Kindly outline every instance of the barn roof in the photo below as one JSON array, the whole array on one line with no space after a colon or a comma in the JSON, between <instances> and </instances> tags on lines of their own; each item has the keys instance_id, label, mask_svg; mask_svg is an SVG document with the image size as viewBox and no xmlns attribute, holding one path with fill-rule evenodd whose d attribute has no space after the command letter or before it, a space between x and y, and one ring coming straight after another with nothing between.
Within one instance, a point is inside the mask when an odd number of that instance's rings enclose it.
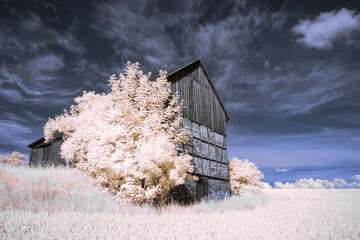
<instances>
[{"instance_id":1,"label":"barn roof","mask_svg":"<svg viewBox=\"0 0 360 240\"><path fill-rule=\"evenodd\" d=\"M186 76L192 72L199 67L202 69L205 75L221 106L225 114L226 120L227 121L231 120L226 110L224 105L221 100L209 76L200 60L196 60L194 61L189 63L185 65L175 69L168 71L167 77L169 82L175 82ZM151 79L154 79L158 76L155 76Z\"/></svg>"}]
</instances>

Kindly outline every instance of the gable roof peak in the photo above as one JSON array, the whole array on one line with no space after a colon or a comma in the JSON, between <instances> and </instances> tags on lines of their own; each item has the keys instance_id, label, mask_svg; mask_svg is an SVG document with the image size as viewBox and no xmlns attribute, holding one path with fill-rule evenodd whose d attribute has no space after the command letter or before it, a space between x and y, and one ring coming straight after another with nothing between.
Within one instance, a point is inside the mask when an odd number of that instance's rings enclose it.
<instances>
[{"instance_id":1,"label":"gable roof peak","mask_svg":"<svg viewBox=\"0 0 360 240\"><path fill-rule=\"evenodd\" d=\"M180 67L167 72L167 77L170 82L175 82L186 76L190 73L192 72L199 67L201 68L205 75L221 106L225 114L226 121L227 121L231 120L226 110L224 105L221 100L212 82L201 61L198 59Z\"/></svg>"}]
</instances>

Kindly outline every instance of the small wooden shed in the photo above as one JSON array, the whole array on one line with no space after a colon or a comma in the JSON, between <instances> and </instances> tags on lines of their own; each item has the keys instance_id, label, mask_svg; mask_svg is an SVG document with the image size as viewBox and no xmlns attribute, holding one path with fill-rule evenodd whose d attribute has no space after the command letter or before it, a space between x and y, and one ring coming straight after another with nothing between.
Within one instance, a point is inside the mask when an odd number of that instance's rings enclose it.
<instances>
[{"instance_id":1,"label":"small wooden shed","mask_svg":"<svg viewBox=\"0 0 360 240\"><path fill-rule=\"evenodd\" d=\"M51 141L46 143L44 137L41 138L29 144L27 147L30 148L29 163L31 167L35 167L40 166L44 167L49 166L53 166L66 165L66 164L65 160L60 157L60 149L61 145L63 142L61 133L56 132L55 134L54 132L54 140Z\"/></svg>"},{"instance_id":2,"label":"small wooden shed","mask_svg":"<svg viewBox=\"0 0 360 240\"><path fill-rule=\"evenodd\" d=\"M177 92L184 101L183 115L184 119L183 126L192 132L192 137L185 145L177 147L179 152L188 152L193 158L193 164L195 168L194 174L199 177L199 181L188 181L182 186L176 188L172 194L173 198L183 202L188 200L192 201L206 197L215 198L221 198L230 193L228 162L227 154L226 135L226 122L230 120L229 116L206 71L200 60L197 60L179 68L168 72L167 78L172 84L172 92ZM43 137L28 145L30 149L30 155L29 160L31 166L37 166L65 164L64 160L60 158L59 152L62 141L60 133L53 142L45 143Z\"/></svg>"}]
</instances>

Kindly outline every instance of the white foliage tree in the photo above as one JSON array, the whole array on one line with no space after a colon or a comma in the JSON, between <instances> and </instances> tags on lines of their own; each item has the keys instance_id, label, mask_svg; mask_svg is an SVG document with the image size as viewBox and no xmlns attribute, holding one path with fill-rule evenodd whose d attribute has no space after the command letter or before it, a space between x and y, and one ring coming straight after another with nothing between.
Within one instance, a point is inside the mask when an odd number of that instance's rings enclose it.
<instances>
[{"instance_id":1,"label":"white foliage tree","mask_svg":"<svg viewBox=\"0 0 360 240\"><path fill-rule=\"evenodd\" d=\"M10 155L0 155L0 163L7 164L13 166L23 166L25 162L25 155L24 155L19 152L15 151Z\"/></svg>"},{"instance_id":2,"label":"white foliage tree","mask_svg":"<svg viewBox=\"0 0 360 240\"><path fill-rule=\"evenodd\" d=\"M230 162L229 166L230 174L230 179L231 191L236 194L240 194L244 192L254 190L258 190L262 184L260 180L264 177L260 170L258 170L254 163L248 161L247 159L241 160L235 157L233 157Z\"/></svg>"},{"instance_id":3,"label":"white foliage tree","mask_svg":"<svg viewBox=\"0 0 360 240\"><path fill-rule=\"evenodd\" d=\"M175 146L187 142L188 134L181 125L182 118L181 113L182 104L178 100L178 95L171 94L171 84L166 80L166 71L159 71L159 77L154 81L149 80L151 73L145 74L139 69L139 63L128 63L124 74L120 74L118 79L113 74L109 81L111 92L107 94L97 94L93 92L84 92L82 96L75 99L75 104L67 111L53 119L49 119L44 128L44 134L47 141L52 140L54 131L62 132L64 141L61 147L61 156L67 161L72 161L75 167L93 176L99 184L121 199L139 203L149 200L154 200L164 199L172 188L194 178L187 173L194 172L191 163L191 157L187 154L178 154Z\"/></svg>"}]
</instances>

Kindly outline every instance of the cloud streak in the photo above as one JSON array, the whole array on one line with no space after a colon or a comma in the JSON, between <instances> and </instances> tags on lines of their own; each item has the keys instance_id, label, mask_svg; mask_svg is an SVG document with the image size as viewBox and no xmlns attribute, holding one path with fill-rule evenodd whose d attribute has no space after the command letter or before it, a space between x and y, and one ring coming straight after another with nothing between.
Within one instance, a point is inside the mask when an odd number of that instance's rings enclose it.
<instances>
[{"instance_id":1,"label":"cloud streak","mask_svg":"<svg viewBox=\"0 0 360 240\"><path fill-rule=\"evenodd\" d=\"M275 171L278 172L290 172L291 170L291 168L275 168Z\"/></svg>"},{"instance_id":2,"label":"cloud streak","mask_svg":"<svg viewBox=\"0 0 360 240\"><path fill-rule=\"evenodd\" d=\"M325 65L319 62L314 62L311 67L306 63L298 64L297 69L289 71L287 68L286 73L274 73L270 75L266 72L262 73L249 73L242 77L240 81L228 82L228 87L231 100L244 105L248 105L253 106L253 109L285 115L309 114L316 108L337 100L345 96L350 93L357 83L358 79L352 75L348 74L343 74L347 71L345 67L333 63ZM256 96L262 95L261 102ZM244 108L238 108L239 112Z\"/></svg>"}]
</instances>

